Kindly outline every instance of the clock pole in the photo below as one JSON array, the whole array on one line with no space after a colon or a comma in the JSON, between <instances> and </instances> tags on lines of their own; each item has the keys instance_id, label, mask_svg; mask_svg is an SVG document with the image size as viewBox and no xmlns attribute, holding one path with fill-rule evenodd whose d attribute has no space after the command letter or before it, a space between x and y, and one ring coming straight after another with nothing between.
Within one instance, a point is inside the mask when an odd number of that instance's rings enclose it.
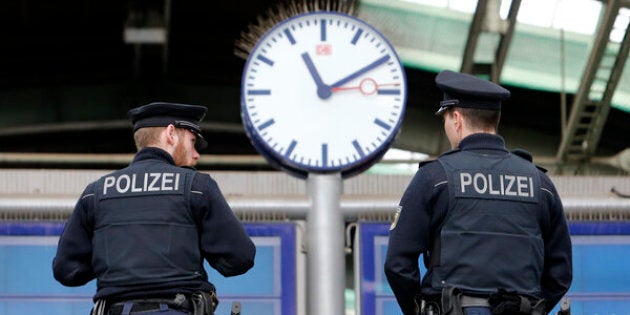
<instances>
[{"instance_id":1,"label":"clock pole","mask_svg":"<svg viewBox=\"0 0 630 315\"><path fill-rule=\"evenodd\" d=\"M309 173L306 182L311 204L307 216L307 303L309 315L328 314L345 314L345 263L344 240L344 217L340 210L340 198L342 191L342 180L341 173L323 174Z\"/></svg>"}]
</instances>

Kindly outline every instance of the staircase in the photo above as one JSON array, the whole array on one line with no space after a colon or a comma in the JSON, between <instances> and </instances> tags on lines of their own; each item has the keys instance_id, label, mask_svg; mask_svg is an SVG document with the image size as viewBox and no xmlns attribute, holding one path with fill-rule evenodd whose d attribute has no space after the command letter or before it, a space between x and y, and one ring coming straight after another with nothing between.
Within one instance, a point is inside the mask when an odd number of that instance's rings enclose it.
<instances>
[{"instance_id":1,"label":"staircase","mask_svg":"<svg viewBox=\"0 0 630 315\"><path fill-rule=\"evenodd\" d=\"M556 157L558 162L562 164L574 162L580 164L588 161L594 154L601 136L611 105L611 101L620 78L630 50L630 10L624 8L620 0L611 0L603 4L603 14L587 64L573 102L568 122ZM612 32L620 32L625 35L620 43L611 42L610 37Z\"/></svg>"}]
</instances>

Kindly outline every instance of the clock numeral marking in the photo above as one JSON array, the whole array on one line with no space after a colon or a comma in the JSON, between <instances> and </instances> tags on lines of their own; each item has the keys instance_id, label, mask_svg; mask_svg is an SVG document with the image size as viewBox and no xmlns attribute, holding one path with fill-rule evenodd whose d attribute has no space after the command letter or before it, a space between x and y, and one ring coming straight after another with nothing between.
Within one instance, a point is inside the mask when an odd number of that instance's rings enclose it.
<instances>
[{"instance_id":1,"label":"clock numeral marking","mask_svg":"<svg viewBox=\"0 0 630 315\"><path fill-rule=\"evenodd\" d=\"M352 40L351 43L355 46L358 41L363 32L363 29L361 28L359 28L355 34L355 35Z\"/></svg>"},{"instance_id":2,"label":"clock numeral marking","mask_svg":"<svg viewBox=\"0 0 630 315\"><path fill-rule=\"evenodd\" d=\"M361 158L365 157L365 154L363 150L357 140L355 139L352 143L355 149Z\"/></svg>"},{"instance_id":3,"label":"clock numeral marking","mask_svg":"<svg viewBox=\"0 0 630 315\"><path fill-rule=\"evenodd\" d=\"M324 167L328 165L328 147L327 143L323 143L321 148L322 152L322 166Z\"/></svg>"},{"instance_id":4,"label":"clock numeral marking","mask_svg":"<svg viewBox=\"0 0 630 315\"><path fill-rule=\"evenodd\" d=\"M287 149L286 153L283 155L287 158L289 158L295 148L297 144L297 142L296 140L292 140L288 148Z\"/></svg>"},{"instance_id":5,"label":"clock numeral marking","mask_svg":"<svg viewBox=\"0 0 630 315\"><path fill-rule=\"evenodd\" d=\"M288 28L285 28L284 31L284 33L289 41L291 45L295 45L296 43L296 41L291 32Z\"/></svg>"},{"instance_id":6,"label":"clock numeral marking","mask_svg":"<svg viewBox=\"0 0 630 315\"><path fill-rule=\"evenodd\" d=\"M270 119L268 120L260 125L259 124L258 130L261 131L270 126L274 124L275 123L274 119Z\"/></svg>"},{"instance_id":7,"label":"clock numeral marking","mask_svg":"<svg viewBox=\"0 0 630 315\"><path fill-rule=\"evenodd\" d=\"M271 90L248 90L247 93L249 95L269 95L271 94Z\"/></svg>"},{"instance_id":8,"label":"clock numeral marking","mask_svg":"<svg viewBox=\"0 0 630 315\"><path fill-rule=\"evenodd\" d=\"M402 92L398 89L379 89L377 92L377 94L382 95L400 95L400 92Z\"/></svg>"},{"instance_id":9,"label":"clock numeral marking","mask_svg":"<svg viewBox=\"0 0 630 315\"><path fill-rule=\"evenodd\" d=\"M321 19L320 24L320 29L321 33L320 36L320 40L323 42L325 42L327 37L326 28L326 21L325 19Z\"/></svg>"},{"instance_id":10,"label":"clock numeral marking","mask_svg":"<svg viewBox=\"0 0 630 315\"><path fill-rule=\"evenodd\" d=\"M387 130L390 130L392 128L391 125L390 125L383 121L377 118L374 121L375 124Z\"/></svg>"},{"instance_id":11,"label":"clock numeral marking","mask_svg":"<svg viewBox=\"0 0 630 315\"><path fill-rule=\"evenodd\" d=\"M275 62L269 59L264 56L260 55L257 55L257 59L266 64L270 66L273 66Z\"/></svg>"}]
</instances>

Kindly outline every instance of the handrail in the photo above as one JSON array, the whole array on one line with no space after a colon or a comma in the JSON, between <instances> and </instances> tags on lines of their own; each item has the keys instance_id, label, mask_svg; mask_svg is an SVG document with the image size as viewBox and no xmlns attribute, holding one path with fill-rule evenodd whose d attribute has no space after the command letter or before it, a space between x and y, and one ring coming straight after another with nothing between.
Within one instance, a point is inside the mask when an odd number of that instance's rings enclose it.
<instances>
[{"instance_id":1,"label":"handrail","mask_svg":"<svg viewBox=\"0 0 630 315\"><path fill-rule=\"evenodd\" d=\"M303 197L251 197L228 197L227 201L238 216L246 221L271 221L306 218L309 209L311 205L310 200L305 196ZM64 197L60 198L44 197L12 197L8 198L0 198L0 220L66 220L72 211L76 202L75 198ZM563 204L568 220L603 221L609 221L630 220L630 199L624 198L563 198ZM359 219L368 220L375 217L379 220L391 220L396 211L399 199L382 197L346 198L342 197L340 203L340 210L346 219L350 221Z\"/></svg>"}]
</instances>

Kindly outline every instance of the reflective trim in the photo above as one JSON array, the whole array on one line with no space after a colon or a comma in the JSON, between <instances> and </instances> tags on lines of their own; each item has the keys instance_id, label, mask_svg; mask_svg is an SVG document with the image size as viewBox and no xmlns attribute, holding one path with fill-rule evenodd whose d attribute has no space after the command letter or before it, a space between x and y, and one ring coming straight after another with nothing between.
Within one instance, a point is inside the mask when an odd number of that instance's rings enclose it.
<instances>
[{"instance_id":1,"label":"reflective trim","mask_svg":"<svg viewBox=\"0 0 630 315\"><path fill-rule=\"evenodd\" d=\"M455 99L450 99L452 100L445 100L440 102L440 108L436 111L435 115L440 115L449 107L459 105L459 100Z\"/></svg>"}]
</instances>

